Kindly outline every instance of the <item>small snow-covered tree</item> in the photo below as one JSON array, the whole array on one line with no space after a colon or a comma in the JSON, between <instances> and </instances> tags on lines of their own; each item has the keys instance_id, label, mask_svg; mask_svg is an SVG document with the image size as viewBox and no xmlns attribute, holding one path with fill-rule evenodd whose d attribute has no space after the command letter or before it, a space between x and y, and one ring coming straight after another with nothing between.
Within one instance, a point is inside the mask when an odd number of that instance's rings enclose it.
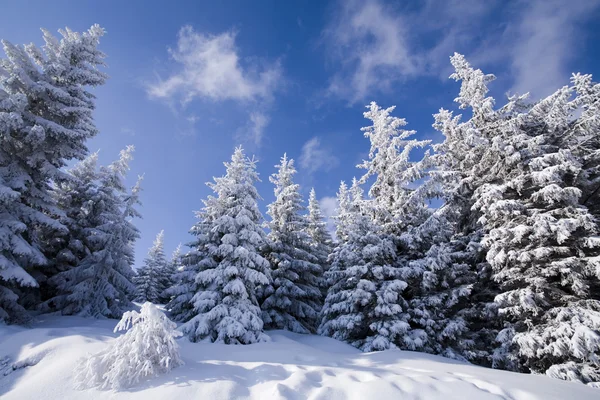
<instances>
[{"instance_id":1,"label":"small snow-covered tree","mask_svg":"<svg viewBox=\"0 0 600 400\"><path fill-rule=\"evenodd\" d=\"M306 230L312 240L311 249L312 247L312 253L317 257L319 265L321 265L323 272L326 272L329 268L328 259L333 247L333 241L330 233L327 229L327 224L323 216L314 188L310 190L308 206L308 222ZM326 285L323 290L327 290Z\"/></svg>"},{"instance_id":2,"label":"small snow-covered tree","mask_svg":"<svg viewBox=\"0 0 600 400\"><path fill-rule=\"evenodd\" d=\"M355 179L352 187L350 205L338 218L343 218L346 231L332 255L332 263L328 274L332 283L329 289L322 312L322 320L319 329L320 333L349 343L365 351L383 350L395 347L418 349L424 344L423 332L411 329L407 302L401 295L407 287L406 274L410 274L409 270L395 267L396 253L394 243L381 234L382 227L374 223L372 202L363 199L362 190ZM349 200L339 198L341 206ZM345 189L341 187L340 194L344 195Z\"/></svg>"},{"instance_id":3,"label":"small snow-covered tree","mask_svg":"<svg viewBox=\"0 0 600 400\"><path fill-rule=\"evenodd\" d=\"M162 298L162 293L165 289L167 266L167 261L164 254L164 231L161 230L157 235L152 247L149 250L143 266L137 272L134 282L136 285L136 292L135 297L136 301L143 302L147 301L158 304Z\"/></svg>"},{"instance_id":4,"label":"small snow-covered tree","mask_svg":"<svg viewBox=\"0 0 600 400\"><path fill-rule=\"evenodd\" d=\"M140 312L132 311L126 312L113 331L128 331L118 338L106 349L89 357L81 362L75 372L76 385L80 388L96 387L102 389L112 389L117 390L130 387L145 379L166 373L179 366L183 365L178 346L175 339L183 334L176 329L176 324L169 320L166 315L150 302L146 302L142 306Z\"/></svg>"},{"instance_id":5,"label":"small snow-covered tree","mask_svg":"<svg viewBox=\"0 0 600 400\"><path fill-rule=\"evenodd\" d=\"M300 333L310 333L316 330L318 317L322 304L321 291L323 270L318 258L313 252L311 238L307 232L308 226L308 218L300 212L304 211L298 184L293 183L293 177L296 172L293 159L288 159L285 153L277 166L278 172L272 175L270 180L275 186L275 201L269 205L267 213L271 218L268 225L270 231L267 258L271 265L272 284L264 290L264 300L261 305L265 326L274 329L285 329Z\"/></svg>"},{"instance_id":6,"label":"small snow-covered tree","mask_svg":"<svg viewBox=\"0 0 600 400\"><path fill-rule=\"evenodd\" d=\"M73 209L72 219L85 214L85 220L76 222L84 227L78 240L85 244L85 255L72 267L58 273L50 280L57 290L57 295L49 301L64 314L70 315L74 314L85 316L119 318L130 305L130 299L134 294L135 286L132 282L134 272L132 268L134 261L134 242L139 236L139 232L130 219L139 216L134 206L139 203L140 179L131 191L127 190L123 180L129 167L129 163L132 158L133 146L129 146L120 153L120 159L99 170L96 184L88 193L89 198L85 203L82 210Z\"/></svg>"},{"instance_id":7,"label":"small snow-covered tree","mask_svg":"<svg viewBox=\"0 0 600 400\"><path fill-rule=\"evenodd\" d=\"M253 183L259 180L255 161L246 157L241 147L237 147L229 163L225 163L226 174L207 185L215 192L216 196L209 196L202 211L197 213L199 222L191 229L197 240L192 244L194 253L190 260L195 263L188 268L187 264L183 270L189 272L184 279L193 279L193 284L198 287L191 301L193 308L193 317L182 326L182 330L194 341L207 338L214 342L230 344L246 344L269 340L263 332L263 324L261 313L255 293L257 286L270 284L269 262L261 256L259 249L265 244L266 234L261 228L262 216L257 204L259 196Z\"/></svg>"},{"instance_id":8,"label":"small snow-covered tree","mask_svg":"<svg viewBox=\"0 0 600 400\"><path fill-rule=\"evenodd\" d=\"M3 216L0 230L0 319L9 322L22 322L28 317L21 304L37 302L38 294L27 295L27 288L34 288L45 279L44 267L47 263L39 231L53 231L63 235L67 228L58 221L62 214L49 192L51 181L58 182L69 178L61 169L70 159L83 159L87 154L86 141L97 133L92 117L94 97L87 88L103 84L107 76L96 69L103 64L104 55L96 48L105 31L96 24L81 34L68 29L59 31L63 37L59 40L43 29L45 45L41 51L34 45L16 46L7 41L2 41L7 58L0 59L0 212Z\"/></svg>"}]
</instances>

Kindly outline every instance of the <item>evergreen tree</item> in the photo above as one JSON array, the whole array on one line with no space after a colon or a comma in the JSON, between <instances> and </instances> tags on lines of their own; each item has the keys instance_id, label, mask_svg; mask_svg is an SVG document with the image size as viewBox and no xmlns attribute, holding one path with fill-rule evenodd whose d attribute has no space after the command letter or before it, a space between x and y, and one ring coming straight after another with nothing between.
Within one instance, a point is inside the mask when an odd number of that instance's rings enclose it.
<instances>
[{"instance_id":1,"label":"evergreen tree","mask_svg":"<svg viewBox=\"0 0 600 400\"><path fill-rule=\"evenodd\" d=\"M462 55L456 54L450 59L456 71L450 77L462 82L459 97L455 100L462 109L469 107L474 112L471 119L461 122L461 115L453 116L451 111L441 109L435 116L434 128L444 134L444 141L433 146L435 153L429 160L429 182L434 192L444 203L419 230L432 245L419 262L426 270L422 283L423 297L421 306L414 309L423 315L421 325L430 324L428 329L437 342L432 347L433 351L455 357L461 356L479 364L491 366L494 343L500 325L497 316L497 307L493 300L498 291L497 285L492 279L491 268L485 259L486 253L481 244L481 239L485 232L479 220L480 213L473 209L475 191L493 176L496 163L493 149L496 133L494 129L501 119L501 115L493 110L494 100L488 96L488 83L496 78L471 67ZM512 104L516 110L522 98L515 98Z\"/></svg>"},{"instance_id":2,"label":"evergreen tree","mask_svg":"<svg viewBox=\"0 0 600 400\"><path fill-rule=\"evenodd\" d=\"M293 160L284 155L277 166L278 172L272 175L270 180L275 186L275 201L269 205L267 213L271 217L267 258L271 265L272 284L266 288L262 304L263 318L266 328L277 329L285 329L300 333L310 333L316 330L318 317L322 304L321 292L323 271L318 258L312 253L311 238L307 232L308 226L308 218L300 212L304 211L298 184L293 183L293 177L296 172Z\"/></svg>"},{"instance_id":3,"label":"evergreen tree","mask_svg":"<svg viewBox=\"0 0 600 400\"><path fill-rule=\"evenodd\" d=\"M199 253L197 249L199 244L197 241L190 243L191 250L186 254L179 256L179 265L173 277L173 286L165 292L170 298L167 308L170 312L172 318L178 322L187 322L196 315L192 300L195 294L200 291L200 286L195 279L200 269L200 263L203 258L203 253ZM192 233L202 224L199 221L192 229Z\"/></svg>"},{"instance_id":4,"label":"evergreen tree","mask_svg":"<svg viewBox=\"0 0 600 400\"><path fill-rule=\"evenodd\" d=\"M209 196L202 211L198 213L199 222L191 229L197 239L192 245L196 254L190 257L193 263L189 271L197 272L194 278L194 284L199 286L191 301L193 308L193 316L181 329L194 341L207 338L214 342L230 344L247 344L267 340L267 336L263 333L263 323L261 313L255 293L256 286L270 284L269 263L259 253L259 248L265 244L266 236L260 225L262 217L257 204L259 197L254 184L259 179L256 170L256 161L246 158L241 147L237 147L229 163L225 163L226 174L207 185L215 192L216 196Z\"/></svg>"},{"instance_id":5,"label":"evergreen tree","mask_svg":"<svg viewBox=\"0 0 600 400\"><path fill-rule=\"evenodd\" d=\"M176 248L172 254L170 259L167 263L164 269L163 276L163 280L161 298L161 302L164 304L168 304L172 298L171 289L178 283L176 278L182 265L181 244L179 244Z\"/></svg>"},{"instance_id":6,"label":"evergreen tree","mask_svg":"<svg viewBox=\"0 0 600 400\"><path fill-rule=\"evenodd\" d=\"M67 217L75 224L71 231L73 235L64 251L66 253L71 249L84 249L73 264L50 279L50 284L56 288L57 294L46 303L68 315L119 318L130 305L130 299L136 289L133 284L134 242L139 236L139 232L131 222L131 218L140 216L134 207L139 203L140 179L131 191L128 191L123 181L132 158L133 146L128 146L126 150L121 151L120 159L100 169L95 184L90 186L81 207L74 207L67 211ZM69 186L57 186L57 197L69 196ZM74 171L90 168L90 161L84 161L83 165Z\"/></svg>"},{"instance_id":7,"label":"evergreen tree","mask_svg":"<svg viewBox=\"0 0 600 400\"><path fill-rule=\"evenodd\" d=\"M139 302L144 302L148 301L156 304L160 303L162 293L165 289L165 275L167 268L167 262L164 253L164 231L160 230L151 248L149 249L147 257L144 261L144 265L138 270L134 281L136 288L135 300Z\"/></svg>"},{"instance_id":8,"label":"evergreen tree","mask_svg":"<svg viewBox=\"0 0 600 400\"><path fill-rule=\"evenodd\" d=\"M71 159L83 159L87 154L85 141L97 133L93 121L94 97L86 88L104 84L107 76L96 69L103 64L104 56L97 48L103 29L95 25L82 35L68 29L60 31L62 39L58 40L47 31L43 31L45 45L42 52L32 44L21 47L2 41L7 58L0 60L0 211L3 217L0 227L0 320L11 322L24 322L28 317L21 304L32 301L25 298L27 288L34 288L45 279L43 268L47 263L39 236L41 231L49 230L63 234L67 228L58 221L62 215L49 192L50 181L59 182L69 177L60 169Z\"/></svg>"},{"instance_id":9,"label":"evergreen tree","mask_svg":"<svg viewBox=\"0 0 600 400\"><path fill-rule=\"evenodd\" d=\"M317 257L319 265L320 265L324 273L329 269L328 259L331 252L332 252L333 242L331 235L327 229L327 225L322 214L320 206L314 188L310 191L308 207L308 222L306 230L312 241L312 253ZM325 284L324 289L326 293L327 288Z\"/></svg>"},{"instance_id":10,"label":"evergreen tree","mask_svg":"<svg viewBox=\"0 0 600 400\"><path fill-rule=\"evenodd\" d=\"M408 304L401 295L407 286L405 274L410 271L394 267L393 263L397 259L394 243L381 232L382 228L374 222L372 202L363 199L362 190L355 179L351 191L350 207L340 215L346 228L340 241L332 256L332 264L328 274L333 282L328 292L322 314L322 321L319 329L320 333L349 343L365 351L382 350L399 346L408 349L416 349L421 347L424 340L422 331L412 330L409 323ZM343 198L339 199L341 205L349 200ZM345 193L343 186L340 191L342 197Z\"/></svg>"},{"instance_id":11,"label":"evergreen tree","mask_svg":"<svg viewBox=\"0 0 600 400\"><path fill-rule=\"evenodd\" d=\"M496 355L509 366L586 383L600 382L600 364L597 359L600 352L600 283L596 268L600 247L597 222L587 209L581 206L582 191L577 187L577 177L583 168L571 148L561 146L571 127L573 104L570 100L571 88L564 87L536 104L525 112L516 115L500 126L497 150L500 160L496 179L480 187L475 194L475 207L482 212L481 220L488 230L481 243L488 249L487 259L493 269L495 279L500 285L501 292L495 299L505 326L497 338L502 343Z\"/></svg>"}]
</instances>

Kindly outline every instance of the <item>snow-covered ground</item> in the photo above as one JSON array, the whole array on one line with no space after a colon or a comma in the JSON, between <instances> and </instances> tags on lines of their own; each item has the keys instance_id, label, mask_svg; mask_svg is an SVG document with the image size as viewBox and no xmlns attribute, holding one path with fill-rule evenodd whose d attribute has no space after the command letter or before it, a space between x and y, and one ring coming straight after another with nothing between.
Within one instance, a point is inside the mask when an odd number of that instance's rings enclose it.
<instances>
[{"instance_id":1,"label":"snow-covered ground","mask_svg":"<svg viewBox=\"0 0 600 400\"><path fill-rule=\"evenodd\" d=\"M100 350L118 335L111 333L117 321L86 319L75 317L41 316L32 329L10 326L0 326L0 396L3 400L134 399L146 400L157 399L356 399L495 399L502 398L518 400L545 399L599 399L600 391L580 384L560 381L541 376L534 376L487 369L421 353L398 351L363 353L349 346L329 338L278 331L269 332L272 342L245 346L232 346L203 343L192 343L180 338L181 354L186 364L166 375L155 378L124 391L76 390L73 384L73 370L79 358Z\"/></svg>"}]
</instances>

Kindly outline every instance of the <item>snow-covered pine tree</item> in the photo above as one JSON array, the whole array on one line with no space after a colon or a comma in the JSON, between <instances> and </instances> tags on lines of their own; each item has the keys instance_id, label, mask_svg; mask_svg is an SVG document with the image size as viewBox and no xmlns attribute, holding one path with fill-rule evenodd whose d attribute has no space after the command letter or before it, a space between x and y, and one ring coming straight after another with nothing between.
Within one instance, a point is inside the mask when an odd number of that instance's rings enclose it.
<instances>
[{"instance_id":1,"label":"snow-covered pine tree","mask_svg":"<svg viewBox=\"0 0 600 400\"><path fill-rule=\"evenodd\" d=\"M461 54L456 54L450 59L456 71L450 77L462 83L459 97L455 99L462 109L470 107L474 113L471 119L461 123L461 115L453 116L452 112L442 109L435 116L434 128L444 134L444 142L433 145L434 153L428 160L428 171L430 186L444 204L420 228L422 236L429 238L432 246L421 260L417 261L430 270L425 272L422 287L424 295L423 305L429 303L428 307L414 307L424 315L422 324L433 321L428 329L436 341L434 351L453 356L461 355L475 363L492 366L492 350L499 325L494 300L498 288L491 276L491 269L485 258L485 252L480 243L485 230L478 221L479 213L472 209L474 192L494 175L488 172L495 166L495 154L492 149L496 134L494 129L501 117L493 110L494 100L487 96L489 82L496 78L471 67ZM522 98L515 98L513 104L516 109ZM444 307L434 304L442 300Z\"/></svg>"},{"instance_id":2,"label":"snow-covered pine tree","mask_svg":"<svg viewBox=\"0 0 600 400\"><path fill-rule=\"evenodd\" d=\"M179 263L176 271L173 277L173 286L167 290L165 294L171 298L167 306L171 316L176 322L186 322L193 318L196 314L192 300L195 294L200 291L200 286L195 279L200 269L202 259L205 258L203 253L199 253L197 249L199 243L196 240L188 245L192 248L187 254L179 255ZM192 233L203 223L199 222L192 229ZM201 213L198 213L199 218Z\"/></svg>"},{"instance_id":3,"label":"snow-covered pine tree","mask_svg":"<svg viewBox=\"0 0 600 400\"><path fill-rule=\"evenodd\" d=\"M382 228L374 222L372 201L363 199L363 191L356 179L351 189L351 200L347 211L342 211L338 218L343 219L344 231L336 248L332 254L332 263L328 274L333 283L328 292L323 309L319 333L347 342L365 351L383 350L397 346L408 349L418 349L424 344L423 331L412 330L409 323L408 304L401 295L408 285L403 276L408 271L396 267L392 264L397 260L394 242L381 233ZM343 197L339 199L341 207L348 200ZM340 194L344 197L345 187L341 187Z\"/></svg>"},{"instance_id":4,"label":"snow-covered pine tree","mask_svg":"<svg viewBox=\"0 0 600 400\"><path fill-rule=\"evenodd\" d=\"M256 169L256 160L245 157L242 147L235 148L230 162L226 163L226 175L206 184L215 192L216 196L209 196L204 202L205 207L197 215L200 221L192 228L192 232L198 239L192 244L195 254L192 258L194 263L189 271L197 272L194 281L198 289L191 301L193 306L193 317L181 328L193 342L207 337L210 341L230 344L247 344L268 340L267 336L263 333L263 323L260 309L255 293L256 286L270 284L269 262L260 255L259 249L265 244L266 235L261 227L262 217L256 201L260 198L254 185L259 179Z\"/></svg>"},{"instance_id":5,"label":"snow-covered pine tree","mask_svg":"<svg viewBox=\"0 0 600 400\"><path fill-rule=\"evenodd\" d=\"M560 378L598 385L600 381L600 283L597 265L600 254L600 244L597 221L581 203L582 192L577 186L582 166L575 154L576 149L563 146L565 137L571 128L575 104L570 101L571 87L565 86L550 96L541 100L525 112L514 115L495 128L499 133L496 150L500 156L495 179L479 188L475 194L475 206L482 214L480 220L488 230L482 241L488 250L487 259L493 269L495 279L500 285L501 293L495 298L505 327L497 337L501 344L496 355L509 365L514 364L517 368Z\"/></svg>"},{"instance_id":6,"label":"snow-covered pine tree","mask_svg":"<svg viewBox=\"0 0 600 400\"><path fill-rule=\"evenodd\" d=\"M269 205L267 213L271 218L268 224L269 231L268 254L266 258L271 263L272 284L264 290L264 299L261 305L263 319L266 328L277 329L284 329L299 333L310 333L316 331L319 313L322 305L323 270L318 258L313 252L311 238L307 232L308 222L306 215L301 214L304 210L298 184L293 183L293 177L296 172L293 159L288 159L285 153L277 167L279 171L270 177L270 181L275 185L275 201Z\"/></svg>"},{"instance_id":7,"label":"snow-covered pine tree","mask_svg":"<svg viewBox=\"0 0 600 400\"><path fill-rule=\"evenodd\" d=\"M324 274L329 268L328 259L333 247L333 241L330 233L327 228L327 224L322 214L321 208L314 188L312 188L309 195L308 210L308 224L306 230L312 240L312 253L317 257L319 265L321 265ZM327 291L326 284L323 290Z\"/></svg>"},{"instance_id":8,"label":"snow-covered pine tree","mask_svg":"<svg viewBox=\"0 0 600 400\"><path fill-rule=\"evenodd\" d=\"M177 283L176 277L180 270L183 266L182 263L181 244L178 245L172 254L170 260L168 261L163 274L163 290L161 294L161 301L163 304L167 304L171 301L172 297L171 290Z\"/></svg>"},{"instance_id":9,"label":"snow-covered pine tree","mask_svg":"<svg viewBox=\"0 0 600 400\"><path fill-rule=\"evenodd\" d=\"M78 224L80 231L73 229L73 234L80 232L81 237L71 239L80 241L86 248L84 257L76 262L74 266L63 271L51 278L51 282L57 289L57 295L48 302L65 314L86 316L120 318L122 314L130 305L130 298L134 295L135 287L133 283L134 242L139 236L139 232L130 219L134 217L139 217L139 213L135 210L135 205L139 203L140 179L130 192L123 181L132 158L133 146L129 146L120 153L120 159L99 170L96 184L86 194L87 199L79 210L75 207L68 211L67 216ZM81 220L74 220L79 216L86 216ZM58 186L58 191L69 189Z\"/></svg>"},{"instance_id":10,"label":"snow-covered pine tree","mask_svg":"<svg viewBox=\"0 0 600 400\"><path fill-rule=\"evenodd\" d=\"M136 286L135 300L139 302L150 302L158 305L162 299L162 292L166 289L165 284L169 278L165 276L168 272L168 263L165 257L164 250L164 231L161 230L157 235L152 247L149 250L143 266L137 270L137 274L133 280Z\"/></svg>"},{"instance_id":11,"label":"snow-covered pine tree","mask_svg":"<svg viewBox=\"0 0 600 400\"><path fill-rule=\"evenodd\" d=\"M75 267L99 245L94 240L97 226L96 216L93 212L97 198L99 182L99 173L97 165L98 153L93 153L68 171L70 178L56 183L52 189L52 193L57 205L64 213L60 220L63 225L67 227L67 231L46 231L42 237L45 244L45 254L51 262L46 269L46 274L51 277L40 285L42 303L39 308L44 311L58 311L68 308L69 303L66 298L70 284L70 275L63 273Z\"/></svg>"},{"instance_id":12,"label":"snow-covered pine tree","mask_svg":"<svg viewBox=\"0 0 600 400\"><path fill-rule=\"evenodd\" d=\"M591 75L574 74L571 80L576 96L572 103L581 111L581 115L569 124L569 132L561 138L561 146L570 148L573 154L581 165L581 170L577 176L577 186L582 192L580 199L581 204L585 206L596 219L600 221L600 83L593 83Z\"/></svg>"},{"instance_id":13,"label":"snow-covered pine tree","mask_svg":"<svg viewBox=\"0 0 600 400\"><path fill-rule=\"evenodd\" d=\"M107 76L96 69L103 64L104 55L96 48L105 31L96 24L82 34L67 29L60 32L63 37L59 40L44 30L43 35L46 43L42 52L32 44L21 47L2 41L7 58L0 60L0 210L2 214L0 250L0 320L11 322L23 322L28 317L20 303L27 302L19 297L27 288L38 287L38 281L44 280L43 266L47 263L38 231L48 230L63 233L67 230L58 220L61 214L49 192L51 181L58 182L68 177L61 170L70 159L83 159L87 153L85 141L96 134L97 130L93 122L94 97L86 88L103 84Z\"/></svg>"}]
</instances>

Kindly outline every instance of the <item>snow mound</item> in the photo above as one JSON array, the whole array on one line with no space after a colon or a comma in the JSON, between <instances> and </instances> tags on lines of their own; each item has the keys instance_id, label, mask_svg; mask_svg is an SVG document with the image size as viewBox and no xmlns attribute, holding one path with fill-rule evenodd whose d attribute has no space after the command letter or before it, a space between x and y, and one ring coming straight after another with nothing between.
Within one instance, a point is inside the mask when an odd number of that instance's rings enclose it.
<instances>
[{"instance_id":1,"label":"snow mound","mask_svg":"<svg viewBox=\"0 0 600 400\"><path fill-rule=\"evenodd\" d=\"M184 338L178 340L185 365L165 375L144 381L136 386L121 392L93 389L77 390L73 382L74 368L82 357L102 350L115 340L114 320L97 320L72 317L43 316L33 329L0 326L0 398L7 400L131 399L204 398L214 400L237 399L456 399L508 399L519 400L575 398L579 400L599 398L598 390L580 384L560 381L543 376L534 376L487 369L436 356L413 352L391 350L382 352L364 353L330 338L279 331L269 332L271 342L240 346L203 343L191 343Z\"/></svg>"}]
</instances>

